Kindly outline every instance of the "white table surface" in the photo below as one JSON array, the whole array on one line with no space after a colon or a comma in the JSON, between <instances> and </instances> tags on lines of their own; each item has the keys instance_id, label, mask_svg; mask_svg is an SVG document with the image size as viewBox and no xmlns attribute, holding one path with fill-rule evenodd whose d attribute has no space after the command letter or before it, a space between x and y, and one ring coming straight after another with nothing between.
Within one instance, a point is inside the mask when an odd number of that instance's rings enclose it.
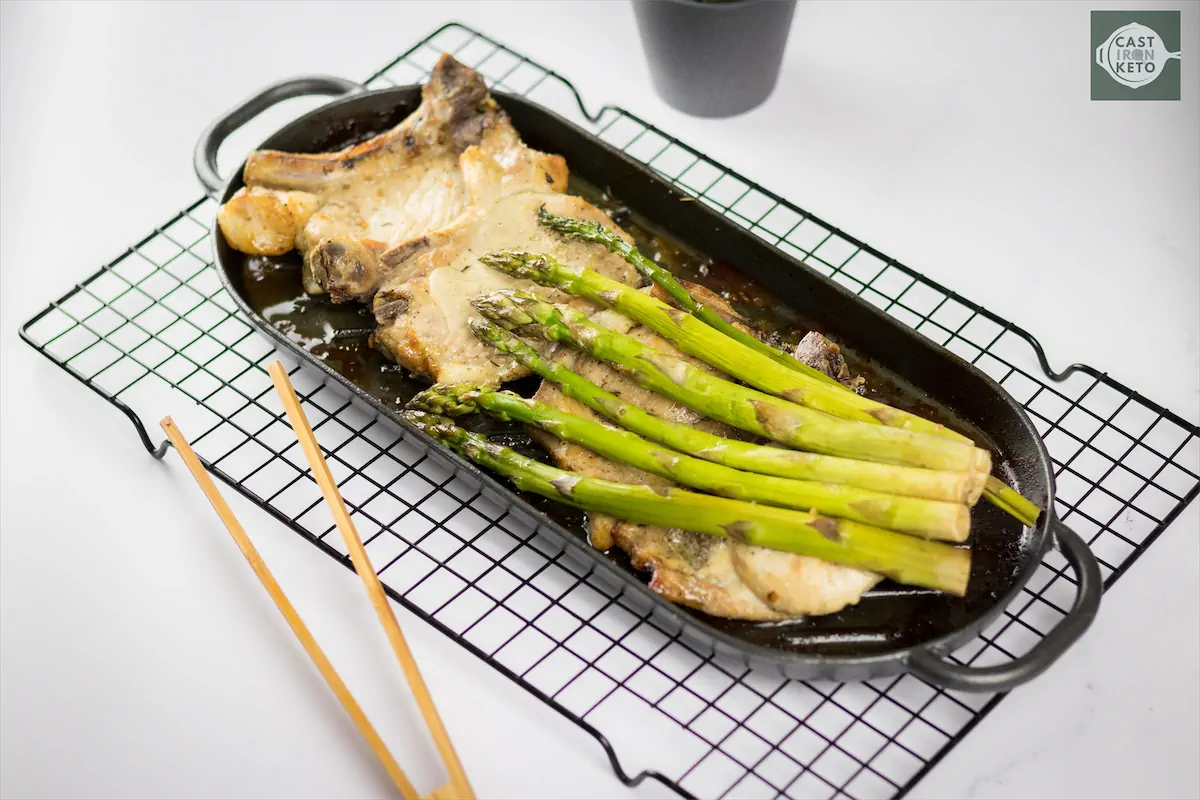
<instances>
[{"instance_id":1,"label":"white table surface","mask_svg":"<svg viewBox=\"0 0 1200 800\"><path fill-rule=\"evenodd\" d=\"M1053 364L1087 361L1194 421L1200 416L1198 309L1200 302L1200 78L1196 71L1200 5L1183 6L1183 102L1095 103L1088 101L1088 4L800 4L779 89L764 107L739 118L707 122L678 115L652 94L627 3L79 4L4 3L0 8L2 92L0 339L2 434L0 795L7 797L391 797L389 784L289 635L176 458L149 459L126 419L18 340L16 327L40 307L200 194L191 169L192 143L211 118L267 82L302 72L362 78L446 20L464 20L568 75L591 103L619 102L704 151L1040 336ZM1106 597L1094 630L1044 676L1003 702L913 792L922 797L1198 796L1198 507L1192 505ZM670 795L659 786L621 787L592 739L440 634L401 610L404 626L481 797L617 797ZM245 501L227 494L268 562L422 790L439 776L355 577ZM246 149L297 110L294 106L261 120L238 145Z\"/></svg>"}]
</instances>

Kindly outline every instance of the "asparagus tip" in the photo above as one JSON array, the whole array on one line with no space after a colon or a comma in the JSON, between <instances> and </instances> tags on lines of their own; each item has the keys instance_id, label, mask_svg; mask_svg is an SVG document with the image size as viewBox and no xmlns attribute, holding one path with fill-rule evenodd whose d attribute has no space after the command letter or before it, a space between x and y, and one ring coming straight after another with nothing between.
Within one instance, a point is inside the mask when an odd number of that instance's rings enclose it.
<instances>
[{"instance_id":1,"label":"asparagus tip","mask_svg":"<svg viewBox=\"0 0 1200 800\"><path fill-rule=\"evenodd\" d=\"M402 412L402 418L440 442L449 443L455 439L457 434L463 430L443 416L416 409L409 409Z\"/></svg>"},{"instance_id":2,"label":"asparagus tip","mask_svg":"<svg viewBox=\"0 0 1200 800\"><path fill-rule=\"evenodd\" d=\"M459 385L437 384L419 393L410 400L406 407L410 410L426 412L440 416L457 417L476 412L479 393L479 387L474 385Z\"/></svg>"},{"instance_id":3,"label":"asparagus tip","mask_svg":"<svg viewBox=\"0 0 1200 800\"><path fill-rule=\"evenodd\" d=\"M547 257L540 254L521 251L498 251L480 256L480 262L490 267L515 278L528 280L542 284L551 284L551 278L548 272L551 265Z\"/></svg>"}]
</instances>

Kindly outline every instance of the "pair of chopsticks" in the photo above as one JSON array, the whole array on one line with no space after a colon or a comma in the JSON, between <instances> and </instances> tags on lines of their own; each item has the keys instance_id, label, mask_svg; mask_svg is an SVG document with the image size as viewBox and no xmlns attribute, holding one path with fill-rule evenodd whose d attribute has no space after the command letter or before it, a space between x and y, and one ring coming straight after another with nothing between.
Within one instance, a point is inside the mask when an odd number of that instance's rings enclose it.
<instances>
[{"instance_id":1,"label":"pair of chopsticks","mask_svg":"<svg viewBox=\"0 0 1200 800\"><path fill-rule=\"evenodd\" d=\"M411 689L449 775L449 781L423 798L416 791L278 584L185 438L169 416L159 423L300 642L377 757L405 800L475 800L473 791L393 612L381 583L373 568L285 369L278 360L269 365L268 371L326 502L348 549L353 565L365 585L368 595Z\"/></svg>"}]
</instances>

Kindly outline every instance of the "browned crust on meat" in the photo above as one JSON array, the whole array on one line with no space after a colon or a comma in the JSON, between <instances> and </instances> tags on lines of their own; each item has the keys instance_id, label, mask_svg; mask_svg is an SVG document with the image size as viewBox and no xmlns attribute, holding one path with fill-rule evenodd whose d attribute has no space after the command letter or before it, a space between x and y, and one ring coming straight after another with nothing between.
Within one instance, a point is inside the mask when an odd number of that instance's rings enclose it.
<instances>
[{"instance_id":1,"label":"browned crust on meat","mask_svg":"<svg viewBox=\"0 0 1200 800\"><path fill-rule=\"evenodd\" d=\"M760 621L780 620L786 616L774 610L742 585L724 586L706 578L690 567L701 568L713 548L728 548L727 543L711 536L621 522L617 522L612 529L612 536L617 545L628 554L636 569L651 572L649 588L669 601L705 612L714 616ZM652 542L659 537L676 537L676 542L685 541L686 545L682 548L688 563L671 564L669 559L658 557L665 550L653 546ZM688 556L689 548L696 551Z\"/></svg>"},{"instance_id":2,"label":"browned crust on meat","mask_svg":"<svg viewBox=\"0 0 1200 800\"><path fill-rule=\"evenodd\" d=\"M411 329L405 329L404 334L399 336L395 334L395 328L379 328L369 338L369 345L379 350L395 362L418 374L429 374L431 369L428 357L420 342L412 333Z\"/></svg>"}]
</instances>

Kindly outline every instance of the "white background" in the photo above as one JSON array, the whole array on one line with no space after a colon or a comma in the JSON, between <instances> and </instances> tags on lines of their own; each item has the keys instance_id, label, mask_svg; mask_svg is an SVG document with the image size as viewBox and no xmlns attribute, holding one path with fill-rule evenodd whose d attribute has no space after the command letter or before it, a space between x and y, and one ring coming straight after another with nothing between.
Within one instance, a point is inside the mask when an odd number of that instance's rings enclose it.
<instances>
[{"instance_id":1,"label":"white background","mask_svg":"<svg viewBox=\"0 0 1200 800\"><path fill-rule=\"evenodd\" d=\"M627 3L106 4L3 3L2 9L2 215L0 241L2 527L1 759L3 797L389 797L390 786L252 578L176 457L149 459L126 419L18 340L17 326L50 300L201 194L191 171L191 145L209 120L265 83L300 73L329 73L360 79L450 18L466 21L572 78L590 103L619 102L723 162L1040 336L1054 365L1087 361L1194 421L1200 416L1198 309L1200 298L1200 113L1197 4L1154 3L1183 9L1183 102L1092 103L1088 85L1089 3L799 4L780 87L763 107L739 118L705 122L674 113L652 93ZM1094 630L1047 674L1005 701L917 788L918 797L1198 796L1198 509L1193 505L1107 596ZM660 787L622 788L593 740L439 634L401 611L400 616L480 797L661 797ZM423 791L438 778L356 577L242 500L230 501L290 595ZM238 142L243 151L298 109L293 106L261 121Z\"/></svg>"}]
</instances>

